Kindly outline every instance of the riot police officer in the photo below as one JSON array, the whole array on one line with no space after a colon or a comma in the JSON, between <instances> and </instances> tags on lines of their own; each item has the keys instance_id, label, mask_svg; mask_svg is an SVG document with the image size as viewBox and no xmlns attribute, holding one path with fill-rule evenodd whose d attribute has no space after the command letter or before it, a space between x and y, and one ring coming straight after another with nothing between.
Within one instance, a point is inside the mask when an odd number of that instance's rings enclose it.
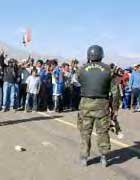
<instances>
[{"instance_id":1,"label":"riot police officer","mask_svg":"<svg viewBox=\"0 0 140 180\"><path fill-rule=\"evenodd\" d=\"M103 63L102 60L104 56L103 48L97 45L93 45L88 49L87 54L88 63L82 67L79 73L79 81L81 85L81 97L80 108L79 106L80 111L78 114L78 119L77 124L80 131L81 138L80 157L80 162L84 165L88 165L88 159L90 155L91 141L91 136L93 128L94 124L96 128L97 138L97 143L101 158L100 160L103 166L107 167L107 160L106 156L111 147L110 142L109 129L110 125L109 112L109 102L108 98L110 89L111 81L111 73L110 66L107 66L109 65Z\"/></svg>"}]
</instances>

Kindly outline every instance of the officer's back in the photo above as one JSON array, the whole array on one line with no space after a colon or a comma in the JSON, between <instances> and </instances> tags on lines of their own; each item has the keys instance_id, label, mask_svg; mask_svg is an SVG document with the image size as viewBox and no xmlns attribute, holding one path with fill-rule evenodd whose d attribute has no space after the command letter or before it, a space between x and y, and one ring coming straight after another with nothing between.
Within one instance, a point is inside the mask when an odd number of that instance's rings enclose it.
<instances>
[{"instance_id":1,"label":"officer's back","mask_svg":"<svg viewBox=\"0 0 140 180\"><path fill-rule=\"evenodd\" d=\"M89 48L87 53L88 63L84 66L81 69L79 75L79 79L81 86L81 99L78 116L77 122L77 126L80 131L81 139L80 158L81 164L86 165L88 164L88 159L90 156L91 143L91 139L92 131L95 124L97 136L97 143L98 147L101 157L101 162L103 166L107 166L107 162L106 155L110 149L110 142L109 131L110 121L108 116L109 112L109 102L108 98L110 90L111 82L111 71L109 66L101 62L104 56L103 50L101 46L94 45Z\"/></svg>"},{"instance_id":2,"label":"officer's back","mask_svg":"<svg viewBox=\"0 0 140 180\"><path fill-rule=\"evenodd\" d=\"M102 62L101 61L104 55L103 52L102 48L99 46L95 45L90 47L87 54L88 58L88 63L81 68L79 76L79 80L81 84L81 95L82 97L97 98L108 98L108 96L110 89L111 75L110 66Z\"/></svg>"}]
</instances>

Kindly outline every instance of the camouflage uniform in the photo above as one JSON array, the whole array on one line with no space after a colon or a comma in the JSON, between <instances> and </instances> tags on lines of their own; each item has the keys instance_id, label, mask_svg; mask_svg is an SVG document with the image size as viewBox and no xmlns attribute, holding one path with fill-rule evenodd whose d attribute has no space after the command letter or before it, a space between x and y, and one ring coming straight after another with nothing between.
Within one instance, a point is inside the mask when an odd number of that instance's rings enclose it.
<instances>
[{"instance_id":1,"label":"camouflage uniform","mask_svg":"<svg viewBox=\"0 0 140 180\"><path fill-rule=\"evenodd\" d=\"M81 94L80 111L78 114L78 119L77 124L79 131L80 129L81 141L81 150L80 155L81 164L86 165L87 165L88 158L90 155L91 141L91 137L94 125L95 125L96 129L97 137L97 143L101 157L101 161L102 165L106 166L107 165L106 156L107 152L111 149L109 131L110 127L109 106L109 95L112 77L111 72L111 67L106 64L102 62L101 62L104 56L103 48L97 45L94 45L90 47L89 48L87 52L87 56L88 62L80 69L79 76L79 81L81 85Z\"/></svg>"},{"instance_id":2,"label":"camouflage uniform","mask_svg":"<svg viewBox=\"0 0 140 180\"><path fill-rule=\"evenodd\" d=\"M111 69L111 74L112 78L111 85L110 95L112 98L112 106L114 111L118 111L119 107L120 107L121 93L121 86L120 88L121 82L121 78L122 74L121 69L116 66L113 66L115 67Z\"/></svg>"},{"instance_id":3,"label":"camouflage uniform","mask_svg":"<svg viewBox=\"0 0 140 180\"><path fill-rule=\"evenodd\" d=\"M110 120L108 116L109 110L109 101L106 99L93 99L84 97L81 99L80 106L80 111L78 114L78 119L77 124L79 131L80 129L81 141L81 154L80 152L81 157L86 157L90 156L91 140L91 136L94 125L95 125L96 129L97 137L97 143L99 150L99 151L101 154L105 154L109 151L111 147L110 143L109 130L110 124Z\"/></svg>"},{"instance_id":4,"label":"camouflage uniform","mask_svg":"<svg viewBox=\"0 0 140 180\"><path fill-rule=\"evenodd\" d=\"M110 105L111 113L110 111L111 121L111 125L110 127L111 131L115 133L116 134L117 134L122 131L121 130L119 123L117 119L119 107L120 107L121 94L120 90L121 92L120 88L121 90L120 83L120 79L121 81L120 77L115 76L112 80L111 84L110 99Z\"/></svg>"}]
</instances>

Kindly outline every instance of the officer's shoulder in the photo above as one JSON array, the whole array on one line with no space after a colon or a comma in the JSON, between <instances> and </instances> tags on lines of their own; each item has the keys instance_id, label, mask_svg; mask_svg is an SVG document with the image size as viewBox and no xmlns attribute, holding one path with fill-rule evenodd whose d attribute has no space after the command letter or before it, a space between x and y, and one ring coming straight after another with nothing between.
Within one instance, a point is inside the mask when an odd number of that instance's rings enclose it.
<instances>
[{"instance_id":1,"label":"officer's shoulder","mask_svg":"<svg viewBox=\"0 0 140 180\"><path fill-rule=\"evenodd\" d=\"M84 64L79 68L82 69L88 66L89 64L88 62L87 64Z\"/></svg>"},{"instance_id":2,"label":"officer's shoulder","mask_svg":"<svg viewBox=\"0 0 140 180\"><path fill-rule=\"evenodd\" d=\"M103 67L105 67L103 68L109 71L111 70L110 65L107 64L103 62L100 62L100 65Z\"/></svg>"},{"instance_id":3,"label":"officer's shoulder","mask_svg":"<svg viewBox=\"0 0 140 180\"><path fill-rule=\"evenodd\" d=\"M77 70L81 71L85 69L89 64L84 64Z\"/></svg>"}]
</instances>

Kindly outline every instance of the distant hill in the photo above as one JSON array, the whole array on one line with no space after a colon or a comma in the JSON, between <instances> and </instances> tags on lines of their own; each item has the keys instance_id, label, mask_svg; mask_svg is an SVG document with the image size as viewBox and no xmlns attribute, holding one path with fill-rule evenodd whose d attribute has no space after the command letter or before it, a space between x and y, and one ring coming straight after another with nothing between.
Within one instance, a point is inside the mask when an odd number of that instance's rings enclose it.
<instances>
[{"instance_id":1,"label":"distant hill","mask_svg":"<svg viewBox=\"0 0 140 180\"><path fill-rule=\"evenodd\" d=\"M135 64L140 64L140 57L128 57L116 55L109 54L111 55L108 55L107 58L106 56L104 60L109 63L113 62L114 63L120 66L124 67L133 66Z\"/></svg>"},{"instance_id":2,"label":"distant hill","mask_svg":"<svg viewBox=\"0 0 140 180\"><path fill-rule=\"evenodd\" d=\"M59 59L59 62L63 62L65 61L69 62L69 59L67 58L62 57L58 55L59 56L48 55L40 54L37 52L32 52L30 53L27 51L22 50L12 46L0 41L0 49L6 50L4 51L7 53L8 57L10 57L18 59L18 60L28 58L30 54L33 58L37 59L40 58L48 59L46 58L51 59L55 58ZM111 53L107 55L106 54L104 61L108 63L110 63L112 62L117 64L118 65L125 67L136 64L140 63L140 57L128 57L120 56L115 54L111 54ZM84 63L87 61L83 59L84 60L80 60L80 64Z\"/></svg>"},{"instance_id":3,"label":"distant hill","mask_svg":"<svg viewBox=\"0 0 140 180\"><path fill-rule=\"evenodd\" d=\"M3 49L8 56L9 57L20 59L27 58L29 55L29 53L23 50L18 49L5 43L1 42L0 43L0 49Z\"/></svg>"},{"instance_id":4,"label":"distant hill","mask_svg":"<svg viewBox=\"0 0 140 180\"><path fill-rule=\"evenodd\" d=\"M19 49L10 45L0 41L0 50L3 49L8 56L9 57L15 58L19 60L21 59L25 59L29 57L29 55L36 59L42 58L44 59L48 59L46 58L51 59L56 58L61 60L62 61L65 59L59 56L53 56L49 55L49 57L47 54L47 56L43 54L39 54L38 52L30 52L29 54L29 52L25 50Z\"/></svg>"}]
</instances>

